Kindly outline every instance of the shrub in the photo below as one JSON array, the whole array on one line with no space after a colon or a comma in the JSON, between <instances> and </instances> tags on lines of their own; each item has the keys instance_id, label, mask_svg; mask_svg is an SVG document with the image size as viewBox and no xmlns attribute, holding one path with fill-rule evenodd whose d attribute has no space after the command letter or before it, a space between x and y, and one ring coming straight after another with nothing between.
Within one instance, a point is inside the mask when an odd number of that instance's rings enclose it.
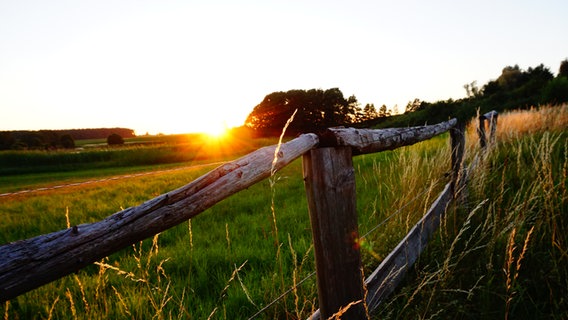
<instances>
[{"instance_id":1,"label":"shrub","mask_svg":"<svg viewBox=\"0 0 568 320\"><path fill-rule=\"evenodd\" d=\"M110 145L123 145L124 143L124 139L119 135L115 133L112 134L107 137L107 144Z\"/></svg>"},{"instance_id":2,"label":"shrub","mask_svg":"<svg viewBox=\"0 0 568 320\"><path fill-rule=\"evenodd\" d=\"M60 138L60 142L63 148L68 149L74 149L75 147L75 142L71 135L67 134L65 134Z\"/></svg>"},{"instance_id":3,"label":"shrub","mask_svg":"<svg viewBox=\"0 0 568 320\"><path fill-rule=\"evenodd\" d=\"M568 102L568 77L561 76L563 77L558 77L550 81L547 85L543 90L542 97L542 102L547 103L558 104L564 102Z\"/></svg>"}]
</instances>

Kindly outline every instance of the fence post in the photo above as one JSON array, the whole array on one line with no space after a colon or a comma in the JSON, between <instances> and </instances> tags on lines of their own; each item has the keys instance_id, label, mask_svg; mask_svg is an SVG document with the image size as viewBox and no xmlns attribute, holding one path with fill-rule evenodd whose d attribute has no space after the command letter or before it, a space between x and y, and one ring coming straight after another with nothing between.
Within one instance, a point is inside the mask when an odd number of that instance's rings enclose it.
<instances>
[{"instance_id":1,"label":"fence post","mask_svg":"<svg viewBox=\"0 0 568 320\"><path fill-rule=\"evenodd\" d=\"M329 147L310 150L303 157L303 165L304 179L312 229L316 265L319 305L322 319L327 319L351 303L353 303L342 315L342 319L365 319L363 281L361 273L361 257L357 246L358 234L358 228L356 207L355 176L352 159L352 151L350 147Z\"/></svg>"},{"instance_id":2,"label":"fence post","mask_svg":"<svg viewBox=\"0 0 568 320\"><path fill-rule=\"evenodd\" d=\"M460 193L465 185L466 174L465 169L463 165L463 160L465 144L465 122L459 121L450 131L451 153L451 183L452 191L455 197L459 193Z\"/></svg>"},{"instance_id":3,"label":"fence post","mask_svg":"<svg viewBox=\"0 0 568 320\"><path fill-rule=\"evenodd\" d=\"M495 141L495 135L497 124L498 117L498 113L496 111L493 111L489 112L484 115L489 122L490 132L490 136L489 140L492 145Z\"/></svg>"},{"instance_id":4,"label":"fence post","mask_svg":"<svg viewBox=\"0 0 568 320\"><path fill-rule=\"evenodd\" d=\"M485 118L482 114L480 117L479 115L479 121L477 131L479 137L481 150L482 149L486 149L485 148L487 144L485 130Z\"/></svg>"},{"instance_id":5,"label":"fence post","mask_svg":"<svg viewBox=\"0 0 568 320\"><path fill-rule=\"evenodd\" d=\"M490 133L489 143L494 143L495 139L495 133L497 124L498 114L496 111L491 111L479 116L478 134L480 139L480 145L482 149L485 149L487 145L487 142L485 130L485 123L486 119L489 123Z\"/></svg>"}]
</instances>

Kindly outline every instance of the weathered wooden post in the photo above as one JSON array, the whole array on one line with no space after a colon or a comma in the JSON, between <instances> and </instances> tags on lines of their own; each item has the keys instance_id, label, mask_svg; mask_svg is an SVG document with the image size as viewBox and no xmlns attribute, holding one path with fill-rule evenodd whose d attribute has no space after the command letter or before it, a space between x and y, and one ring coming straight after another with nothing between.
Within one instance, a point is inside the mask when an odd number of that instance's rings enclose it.
<instances>
[{"instance_id":1,"label":"weathered wooden post","mask_svg":"<svg viewBox=\"0 0 568 320\"><path fill-rule=\"evenodd\" d=\"M450 129L451 155L451 183L452 191L455 197L460 193L465 186L466 177L466 173L463 164L463 160L465 145L465 122L459 121L454 127Z\"/></svg>"},{"instance_id":2,"label":"weathered wooden post","mask_svg":"<svg viewBox=\"0 0 568 320\"><path fill-rule=\"evenodd\" d=\"M485 127L485 118L482 114L480 117L479 115L479 121L477 131L479 138L480 142L480 146L482 150L484 150L487 144L486 138Z\"/></svg>"},{"instance_id":3,"label":"weathered wooden post","mask_svg":"<svg viewBox=\"0 0 568 320\"><path fill-rule=\"evenodd\" d=\"M490 134L489 142L492 143L495 141L495 133L497 124L498 114L496 111L491 111L479 116L478 134L480 141L480 145L482 149L485 149L487 145L487 140L485 130L485 123L486 119L489 122Z\"/></svg>"},{"instance_id":4,"label":"weathered wooden post","mask_svg":"<svg viewBox=\"0 0 568 320\"><path fill-rule=\"evenodd\" d=\"M310 150L303 157L303 171L313 237L316 265L319 304L322 319L327 319L350 304L341 317L345 319L365 319L363 281L361 273L361 257L357 246L358 234L358 228L356 207L355 176L352 159L352 151L350 147L328 147Z\"/></svg>"},{"instance_id":5,"label":"weathered wooden post","mask_svg":"<svg viewBox=\"0 0 568 320\"><path fill-rule=\"evenodd\" d=\"M495 135L497 124L498 117L498 113L495 111L491 111L483 115L489 122L490 132L490 136L489 140L492 145L495 141Z\"/></svg>"}]
</instances>

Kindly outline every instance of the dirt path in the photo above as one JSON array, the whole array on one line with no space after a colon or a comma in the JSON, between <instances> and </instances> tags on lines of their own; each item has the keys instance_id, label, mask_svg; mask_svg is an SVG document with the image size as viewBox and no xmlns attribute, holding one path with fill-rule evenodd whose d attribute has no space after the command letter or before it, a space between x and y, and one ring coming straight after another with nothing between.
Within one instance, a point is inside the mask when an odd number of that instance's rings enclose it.
<instances>
[{"instance_id":1,"label":"dirt path","mask_svg":"<svg viewBox=\"0 0 568 320\"><path fill-rule=\"evenodd\" d=\"M73 183L57 185L32 189L20 190L20 191L5 193L0 194L0 197L7 197L37 192L46 191L65 188L99 183L132 178L151 175L171 172L189 169L196 169L202 167L220 165L226 162L216 162L204 164L182 167L170 169L151 171L131 174L114 176L109 177L100 179L96 179Z\"/></svg>"}]
</instances>

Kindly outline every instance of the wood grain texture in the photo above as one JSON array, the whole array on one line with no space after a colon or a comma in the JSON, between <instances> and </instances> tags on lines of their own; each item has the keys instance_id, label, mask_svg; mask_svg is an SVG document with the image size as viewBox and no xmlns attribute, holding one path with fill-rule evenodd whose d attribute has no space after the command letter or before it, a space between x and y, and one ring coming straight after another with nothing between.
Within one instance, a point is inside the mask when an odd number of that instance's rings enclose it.
<instances>
[{"instance_id":1,"label":"wood grain texture","mask_svg":"<svg viewBox=\"0 0 568 320\"><path fill-rule=\"evenodd\" d=\"M354 154L364 154L396 149L400 147L414 144L431 138L448 130L457 124L457 119L453 119L434 125L422 126L403 128L377 129L334 128L330 128L319 137L321 141L320 146L348 146L353 148Z\"/></svg>"},{"instance_id":2,"label":"wood grain texture","mask_svg":"<svg viewBox=\"0 0 568 320\"><path fill-rule=\"evenodd\" d=\"M312 229L316 266L319 306L323 318L327 319L344 307L353 302L360 301L348 309L341 318L348 319L365 319L365 312L363 304L363 282L361 272L361 257L357 242L359 238L356 207L355 174L353 166L351 148L347 147L313 149L304 155L303 162L304 179Z\"/></svg>"}]
</instances>

